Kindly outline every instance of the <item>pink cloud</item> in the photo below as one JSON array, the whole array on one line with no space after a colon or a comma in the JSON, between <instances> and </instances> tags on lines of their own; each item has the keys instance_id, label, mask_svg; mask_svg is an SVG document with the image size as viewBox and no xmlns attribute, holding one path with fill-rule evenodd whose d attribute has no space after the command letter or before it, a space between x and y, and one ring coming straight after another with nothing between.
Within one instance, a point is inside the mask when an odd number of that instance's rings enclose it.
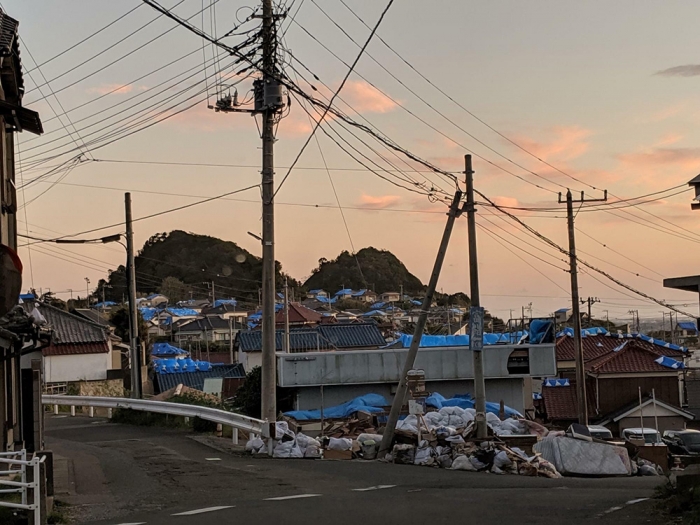
<instances>
[{"instance_id":1,"label":"pink cloud","mask_svg":"<svg viewBox=\"0 0 700 525\"><path fill-rule=\"evenodd\" d=\"M585 139L591 135L591 131L577 126L562 126L553 128L554 139L546 141L537 141L524 136L514 140L523 147L544 160L561 162L576 159L588 151L590 144Z\"/></svg>"},{"instance_id":2,"label":"pink cloud","mask_svg":"<svg viewBox=\"0 0 700 525\"><path fill-rule=\"evenodd\" d=\"M682 140L684 137L683 135L675 133L669 133L660 138L656 145L658 147L664 146L668 146L676 143Z\"/></svg>"},{"instance_id":3,"label":"pink cloud","mask_svg":"<svg viewBox=\"0 0 700 525\"><path fill-rule=\"evenodd\" d=\"M363 81L351 81L346 82L340 96L352 106L356 110L361 113L386 113L391 111L397 107L397 104L370 85Z\"/></svg>"},{"instance_id":4,"label":"pink cloud","mask_svg":"<svg viewBox=\"0 0 700 525\"><path fill-rule=\"evenodd\" d=\"M700 168L700 148L654 148L646 151L634 153L622 154L617 157L623 164L632 167L648 168L652 166L657 167L661 166L679 168L683 170L696 170Z\"/></svg>"},{"instance_id":5,"label":"pink cloud","mask_svg":"<svg viewBox=\"0 0 700 525\"><path fill-rule=\"evenodd\" d=\"M394 195L373 196L371 195L363 194L360 199L360 203L365 207L373 209L383 209L388 208L394 205L399 203L401 199L400 196Z\"/></svg>"},{"instance_id":6,"label":"pink cloud","mask_svg":"<svg viewBox=\"0 0 700 525\"><path fill-rule=\"evenodd\" d=\"M131 84L123 85L117 84L102 84L102 85L94 87L87 89L88 93L91 93L103 95L110 93L115 94L126 94L132 92L135 87Z\"/></svg>"},{"instance_id":7,"label":"pink cloud","mask_svg":"<svg viewBox=\"0 0 700 525\"><path fill-rule=\"evenodd\" d=\"M519 203L517 199L512 197L500 196L496 196L491 199L498 205L506 207L518 207Z\"/></svg>"}]
</instances>

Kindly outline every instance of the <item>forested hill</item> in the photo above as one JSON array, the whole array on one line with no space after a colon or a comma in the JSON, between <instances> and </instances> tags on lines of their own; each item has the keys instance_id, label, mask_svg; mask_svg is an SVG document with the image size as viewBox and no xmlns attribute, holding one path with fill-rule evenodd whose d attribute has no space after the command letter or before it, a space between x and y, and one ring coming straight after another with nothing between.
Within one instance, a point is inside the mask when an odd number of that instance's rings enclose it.
<instances>
[{"instance_id":1,"label":"forested hill","mask_svg":"<svg viewBox=\"0 0 700 525\"><path fill-rule=\"evenodd\" d=\"M147 241L136 257L136 267L137 289L139 294L159 292L169 297L172 302L189 298L191 292L194 297L206 297L208 293L207 283L214 282L217 297L234 297L258 303L258 290L261 286L262 266L261 259L234 243L209 236L175 230L168 233L156 234ZM117 271L111 272L106 284L112 286L106 288L105 295L113 300L120 301L125 293L124 267L120 267ZM278 286L282 286L281 267L278 261L277 268ZM290 280L290 286L298 286L295 280ZM99 294L104 283L102 280L98 288Z\"/></svg>"},{"instance_id":2,"label":"forested hill","mask_svg":"<svg viewBox=\"0 0 700 525\"><path fill-rule=\"evenodd\" d=\"M344 250L336 259L330 260L323 259L319 260L319 265L304 284L305 289L323 289L332 293L338 290L342 287L356 289L369 288L378 293L393 291L397 293L402 285L406 294L421 294L425 288L423 284L415 275L411 274L402 262L389 251L369 247L360 250L354 255Z\"/></svg>"}]
</instances>

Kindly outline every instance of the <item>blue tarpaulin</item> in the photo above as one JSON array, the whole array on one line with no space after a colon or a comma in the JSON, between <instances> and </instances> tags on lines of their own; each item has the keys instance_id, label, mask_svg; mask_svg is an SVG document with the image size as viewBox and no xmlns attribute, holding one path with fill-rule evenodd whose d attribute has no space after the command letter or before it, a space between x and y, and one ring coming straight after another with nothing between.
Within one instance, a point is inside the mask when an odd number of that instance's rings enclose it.
<instances>
[{"instance_id":1,"label":"blue tarpaulin","mask_svg":"<svg viewBox=\"0 0 700 525\"><path fill-rule=\"evenodd\" d=\"M158 311L156 308L149 308L143 307L138 309L145 321L149 321L153 319Z\"/></svg>"},{"instance_id":2,"label":"blue tarpaulin","mask_svg":"<svg viewBox=\"0 0 700 525\"><path fill-rule=\"evenodd\" d=\"M469 346L469 335L423 335L421 339L420 347L436 347ZM511 334L504 334L484 333L484 345L508 344L518 343L525 333L523 331ZM398 339L404 348L410 347L413 336L406 334L400 334Z\"/></svg>"},{"instance_id":3,"label":"blue tarpaulin","mask_svg":"<svg viewBox=\"0 0 700 525\"><path fill-rule=\"evenodd\" d=\"M222 305L231 305L235 306L237 305L237 301L235 299L231 298L232 299L218 299L214 302L213 306L216 308Z\"/></svg>"},{"instance_id":4,"label":"blue tarpaulin","mask_svg":"<svg viewBox=\"0 0 700 525\"><path fill-rule=\"evenodd\" d=\"M154 343L152 350L151 355L156 356L169 356L186 355L189 353L182 349L165 342L160 343Z\"/></svg>"},{"instance_id":5,"label":"blue tarpaulin","mask_svg":"<svg viewBox=\"0 0 700 525\"><path fill-rule=\"evenodd\" d=\"M445 407L449 407L456 406L465 409L475 407L475 401L469 394L457 395L450 399L446 399L440 394L435 392L426 398L426 405L439 409ZM498 415L500 410L500 403L486 402L486 411ZM507 417L523 417L518 411L505 405L504 410Z\"/></svg>"},{"instance_id":6,"label":"blue tarpaulin","mask_svg":"<svg viewBox=\"0 0 700 525\"><path fill-rule=\"evenodd\" d=\"M163 374L187 372L208 371L213 367L212 363L205 361L196 361L189 358L179 359L168 358L164 359L158 359L153 361L154 371L159 374Z\"/></svg>"},{"instance_id":7,"label":"blue tarpaulin","mask_svg":"<svg viewBox=\"0 0 700 525\"><path fill-rule=\"evenodd\" d=\"M687 348L660 340L654 338L646 335L637 333L633 334L617 334L611 333L601 327L590 328L582 329L582 337L600 335L604 335L615 338L624 339L640 339L649 343L666 348L683 352L688 352ZM566 328L558 333L557 332L557 337L565 336L572 337L574 333L572 328Z\"/></svg>"},{"instance_id":8,"label":"blue tarpaulin","mask_svg":"<svg viewBox=\"0 0 700 525\"><path fill-rule=\"evenodd\" d=\"M113 301L104 301L106 302L101 302L96 304L91 307L97 309L104 308L109 308L117 305L117 303Z\"/></svg>"},{"instance_id":9,"label":"blue tarpaulin","mask_svg":"<svg viewBox=\"0 0 700 525\"><path fill-rule=\"evenodd\" d=\"M177 317L188 317L192 316L196 317L200 313L193 309L187 308L178 308L168 307L165 311L170 314Z\"/></svg>"},{"instance_id":10,"label":"blue tarpaulin","mask_svg":"<svg viewBox=\"0 0 700 525\"><path fill-rule=\"evenodd\" d=\"M655 362L665 367L673 369L684 369L685 365L681 362L666 356L662 356L655 360Z\"/></svg>"},{"instance_id":11,"label":"blue tarpaulin","mask_svg":"<svg viewBox=\"0 0 700 525\"><path fill-rule=\"evenodd\" d=\"M354 413L360 411L374 413L383 411L385 407L389 405L386 399L380 395L371 393L356 398L340 405L332 407L324 408L323 417L332 419L348 417ZM304 411L295 411L285 412L284 415L295 419L298 421L311 420L321 420L321 410L306 410Z\"/></svg>"},{"instance_id":12,"label":"blue tarpaulin","mask_svg":"<svg viewBox=\"0 0 700 525\"><path fill-rule=\"evenodd\" d=\"M548 320L534 319L530 321L529 332L529 344L541 344L543 343L554 342L554 333L555 329L553 321Z\"/></svg>"}]
</instances>

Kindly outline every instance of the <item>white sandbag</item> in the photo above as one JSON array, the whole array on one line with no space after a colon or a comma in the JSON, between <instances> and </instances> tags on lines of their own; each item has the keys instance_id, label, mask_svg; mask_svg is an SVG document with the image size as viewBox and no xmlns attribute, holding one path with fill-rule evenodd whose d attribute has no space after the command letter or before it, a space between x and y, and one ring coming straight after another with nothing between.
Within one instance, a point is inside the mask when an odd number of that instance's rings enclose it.
<instances>
[{"instance_id":1,"label":"white sandbag","mask_svg":"<svg viewBox=\"0 0 700 525\"><path fill-rule=\"evenodd\" d=\"M397 422L396 429L414 433L417 434L418 432L418 423L417 419L415 415L410 415L405 418Z\"/></svg>"},{"instance_id":2,"label":"white sandbag","mask_svg":"<svg viewBox=\"0 0 700 525\"><path fill-rule=\"evenodd\" d=\"M487 466L486 464L482 462L474 456L471 456L469 459L472 465L474 470L481 470L486 468Z\"/></svg>"},{"instance_id":3,"label":"white sandbag","mask_svg":"<svg viewBox=\"0 0 700 525\"><path fill-rule=\"evenodd\" d=\"M355 439L362 445L367 441L371 440L377 442L375 443L380 443L382 439L382 435L376 434L362 433Z\"/></svg>"},{"instance_id":4,"label":"white sandbag","mask_svg":"<svg viewBox=\"0 0 700 525\"><path fill-rule=\"evenodd\" d=\"M330 450L343 451L352 450L352 439L346 438L336 438L330 437L329 443L327 447Z\"/></svg>"},{"instance_id":5,"label":"white sandbag","mask_svg":"<svg viewBox=\"0 0 700 525\"><path fill-rule=\"evenodd\" d=\"M253 453L258 453L260 450L265 448L265 444L263 440L259 437L254 437L247 442L245 446L245 451Z\"/></svg>"},{"instance_id":6,"label":"white sandbag","mask_svg":"<svg viewBox=\"0 0 700 525\"><path fill-rule=\"evenodd\" d=\"M320 447L321 443L315 438L306 435L300 432L296 436L296 441L300 448L303 450L310 446Z\"/></svg>"},{"instance_id":7,"label":"white sandbag","mask_svg":"<svg viewBox=\"0 0 700 525\"><path fill-rule=\"evenodd\" d=\"M429 428L435 427L442 426L443 416L438 412L428 412L423 418Z\"/></svg>"},{"instance_id":8,"label":"white sandbag","mask_svg":"<svg viewBox=\"0 0 700 525\"><path fill-rule=\"evenodd\" d=\"M465 443L465 441L461 435L454 435L445 439L445 441L446 441L453 444L460 444Z\"/></svg>"},{"instance_id":9,"label":"white sandbag","mask_svg":"<svg viewBox=\"0 0 700 525\"><path fill-rule=\"evenodd\" d=\"M476 471L476 469L468 457L464 455L458 455L452 462L451 469L455 470Z\"/></svg>"},{"instance_id":10,"label":"white sandbag","mask_svg":"<svg viewBox=\"0 0 700 525\"><path fill-rule=\"evenodd\" d=\"M487 423L491 424L494 423L501 423L500 419L497 415L487 411L486 415L486 419Z\"/></svg>"},{"instance_id":11,"label":"white sandbag","mask_svg":"<svg viewBox=\"0 0 700 525\"><path fill-rule=\"evenodd\" d=\"M294 438L294 434L289 428L287 421L279 421L275 423L275 440L279 440L286 436L289 437Z\"/></svg>"},{"instance_id":12,"label":"white sandbag","mask_svg":"<svg viewBox=\"0 0 700 525\"><path fill-rule=\"evenodd\" d=\"M321 450L319 445L313 443L309 443L306 447L304 451L303 458L311 458L315 459L317 458L321 458Z\"/></svg>"}]
</instances>

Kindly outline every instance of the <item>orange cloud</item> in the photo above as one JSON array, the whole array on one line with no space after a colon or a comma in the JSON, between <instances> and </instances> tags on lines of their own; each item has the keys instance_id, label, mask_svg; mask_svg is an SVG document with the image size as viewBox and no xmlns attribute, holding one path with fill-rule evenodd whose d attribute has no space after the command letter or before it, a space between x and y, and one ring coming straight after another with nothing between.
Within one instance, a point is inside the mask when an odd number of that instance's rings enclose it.
<instances>
[{"instance_id":1,"label":"orange cloud","mask_svg":"<svg viewBox=\"0 0 700 525\"><path fill-rule=\"evenodd\" d=\"M370 85L363 81L354 81L350 80L345 85L340 95L345 100L356 110L360 113L386 113L391 111L397 107L397 104Z\"/></svg>"},{"instance_id":2,"label":"orange cloud","mask_svg":"<svg viewBox=\"0 0 700 525\"><path fill-rule=\"evenodd\" d=\"M401 199L400 196L394 195L373 196L371 195L363 194L360 199L360 203L364 206L368 208L377 209L383 209L388 208L396 204L398 204Z\"/></svg>"},{"instance_id":3,"label":"orange cloud","mask_svg":"<svg viewBox=\"0 0 700 525\"><path fill-rule=\"evenodd\" d=\"M503 196L497 196L492 198L492 199L497 205L507 207L516 207L520 204L516 198Z\"/></svg>"},{"instance_id":4,"label":"orange cloud","mask_svg":"<svg viewBox=\"0 0 700 525\"><path fill-rule=\"evenodd\" d=\"M655 148L648 151L618 155L618 158L623 164L634 167L665 166L672 166L676 168L695 170L700 168L700 148Z\"/></svg>"},{"instance_id":5,"label":"orange cloud","mask_svg":"<svg viewBox=\"0 0 700 525\"><path fill-rule=\"evenodd\" d=\"M662 137L656 145L657 146L667 146L678 142L682 140L684 136L679 134L673 133L668 133Z\"/></svg>"}]
</instances>

